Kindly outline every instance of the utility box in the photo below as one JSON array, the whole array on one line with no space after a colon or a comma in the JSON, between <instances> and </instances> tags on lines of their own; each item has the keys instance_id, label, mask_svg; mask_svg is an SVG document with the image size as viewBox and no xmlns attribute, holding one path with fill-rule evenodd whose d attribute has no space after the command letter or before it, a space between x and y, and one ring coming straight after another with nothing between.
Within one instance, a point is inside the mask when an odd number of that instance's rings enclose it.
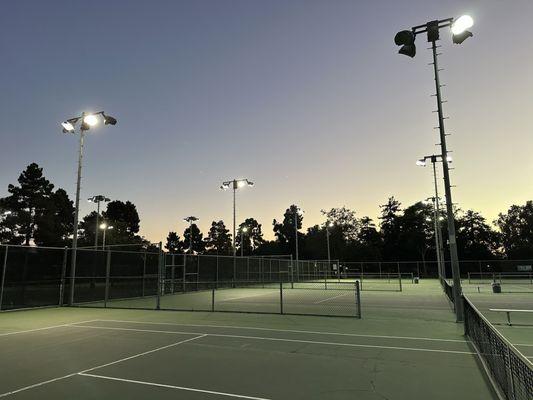
<instances>
[{"instance_id":1,"label":"utility box","mask_svg":"<svg viewBox=\"0 0 533 400\"><path fill-rule=\"evenodd\" d=\"M493 293L501 293L501 287L500 283L494 282L493 284L492 282L492 287Z\"/></svg>"},{"instance_id":2,"label":"utility box","mask_svg":"<svg viewBox=\"0 0 533 400\"><path fill-rule=\"evenodd\" d=\"M414 284L419 284L419 277L417 276L415 277L414 278L414 282L413 280Z\"/></svg>"}]
</instances>

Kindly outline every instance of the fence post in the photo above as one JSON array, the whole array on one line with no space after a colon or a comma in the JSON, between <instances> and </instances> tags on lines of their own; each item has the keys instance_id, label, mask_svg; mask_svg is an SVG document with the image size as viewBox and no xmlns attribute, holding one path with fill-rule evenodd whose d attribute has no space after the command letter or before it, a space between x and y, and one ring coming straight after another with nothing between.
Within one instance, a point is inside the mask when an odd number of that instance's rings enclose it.
<instances>
[{"instance_id":1,"label":"fence post","mask_svg":"<svg viewBox=\"0 0 533 400\"><path fill-rule=\"evenodd\" d=\"M162 267L163 263L162 258L163 254L162 249L162 242L159 242L158 266L157 294L156 305L156 309L159 310L160 308L161 293L162 283Z\"/></svg>"},{"instance_id":2,"label":"fence post","mask_svg":"<svg viewBox=\"0 0 533 400\"><path fill-rule=\"evenodd\" d=\"M7 245L6 244L5 249L4 259L3 262L2 275L0 287L0 311L2 308L2 304L4 288L5 280L7 265L8 252L9 246Z\"/></svg>"},{"instance_id":3,"label":"fence post","mask_svg":"<svg viewBox=\"0 0 533 400\"><path fill-rule=\"evenodd\" d=\"M196 281L196 291L198 291L199 285L200 267L200 254L198 254L197 257L197 264Z\"/></svg>"},{"instance_id":4,"label":"fence post","mask_svg":"<svg viewBox=\"0 0 533 400\"><path fill-rule=\"evenodd\" d=\"M171 257L171 278L170 291L173 295L174 292L174 288L175 272L175 254L172 254ZM165 262L165 276L166 274L166 260Z\"/></svg>"},{"instance_id":5,"label":"fence post","mask_svg":"<svg viewBox=\"0 0 533 400\"><path fill-rule=\"evenodd\" d=\"M219 257L217 253L216 260L216 273L215 288L218 288L219 276Z\"/></svg>"},{"instance_id":6,"label":"fence post","mask_svg":"<svg viewBox=\"0 0 533 400\"><path fill-rule=\"evenodd\" d=\"M398 272L399 286L399 290L401 293L402 289L402 280L401 275L400 264L398 261L397 266Z\"/></svg>"},{"instance_id":7,"label":"fence post","mask_svg":"<svg viewBox=\"0 0 533 400\"><path fill-rule=\"evenodd\" d=\"M361 319L361 306L360 289L360 285L358 280L356 280L355 283L355 288L356 308L356 318Z\"/></svg>"},{"instance_id":8,"label":"fence post","mask_svg":"<svg viewBox=\"0 0 533 400\"><path fill-rule=\"evenodd\" d=\"M64 252L62 264L61 276L60 281L59 302L59 307L62 307L63 305L64 294L65 284L66 271L68 252L68 248L66 245L64 248ZM7 248L6 251L7 253Z\"/></svg>"},{"instance_id":9,"label":"fence post","mask_svg":"<svg viewBox=\"0 0 533 400\"><path fill-rule=\"evenodd\" d=\"M280 280L280 314L284 314L283 307L283 284Z\"/></svg>"},{"instance_id":10,"label":"fence post","mask_svg":"<svg viewBox=\"0 0 533 400\"><path fill-rule=\"evenodd\" d=\"M249 283L250 279L250 257L247 257L247 280Z\"/></svg>"},{"instance_id":11,"label":"fence post","mask_svg":"<svg viewBox=\"0 0 533 400\"><path fill-rule=\"evenodd\" d=\"M145 295L145 279L146 271L147 253L148 252L144 251L143 264L142 283L142 297L146 296Z\"/></svg>"},{"instance_id":12,"label":"fence post","mask_svg":"<svg viewBox=\"0 0 533 400\"><path fill-rule=\"evenodd\" d=\"M262 286L264 289L264 259L261 255L260 262L260 274Z\"/></svg>"},{"instance_id":13,"label":"fence post","mask_svg":"<svg viewBox=\"0 0 533 400\"><path fill-rule=\"evenodd\" d=\"M212 298L211 311L214 312L215 310L215 289L213 286L212 291Z\"/></svg>"},{"instance_id":14,"label":"fence post","mask_svg":"<svg viewBox=\"0 0 533 400\"><path fill-rule=\"evenodd\" d=\"M186 291L186 272L187 260L187 256L185 253L183 256L183 263L182 282L182 292L185 293Z\"/></svg>"},{"instance_id":15,"label":"fence post","mask_svg":"<svg viewBox=\"0 0 533 400\"><path fill-rule=\"evenodd\" d=\"M104 298L104 306L106 309L109 296L109 290L111 262L111 252L108 248L107 252L106 263L105 293Z\"/></svg>"}]
</instances>

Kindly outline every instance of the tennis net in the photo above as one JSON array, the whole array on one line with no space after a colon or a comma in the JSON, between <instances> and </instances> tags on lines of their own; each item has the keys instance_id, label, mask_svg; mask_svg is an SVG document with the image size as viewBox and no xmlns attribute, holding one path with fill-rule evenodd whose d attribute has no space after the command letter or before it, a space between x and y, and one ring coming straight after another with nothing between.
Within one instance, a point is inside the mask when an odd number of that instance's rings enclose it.
<instances>
[{"instance_id":1,"label":"tennis net","mask_svg":"<svg viewBox=\"0 0 533 400\"><path fill-rule=\"evenodd\" d=\"M504 337L496 330L493 326L475 307L468 298L463 296L465 325L465 334L471 341L475 348L492 383L500 398L508 400L530 400L533 396L533 370L531 362L526 358Z\"/></svg>"}]
</instances>

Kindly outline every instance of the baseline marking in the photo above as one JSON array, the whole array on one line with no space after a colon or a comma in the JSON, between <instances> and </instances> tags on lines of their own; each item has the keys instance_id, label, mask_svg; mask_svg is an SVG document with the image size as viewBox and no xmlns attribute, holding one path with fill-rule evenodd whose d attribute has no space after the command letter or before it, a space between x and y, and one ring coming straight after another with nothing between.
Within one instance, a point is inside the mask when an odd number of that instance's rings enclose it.
<instances>
[{"instance_id":1,"label":"baseline marking","mask_svg":"<svg viewBox=\"0 0 533 400\"><path fill-rule=\"evenodd\" d=\"M328 298L314 302L314 304L318 304L331 300L344 296L345 296L349 293L344 293L342 294Z\"/></svg>"},{"instance_id":2,"label":"baseline marking","mask_svg":"<svg viewBox=\"0 0 533 400\"><path fill-rule=\"evenodd\" d=\"M336 336L359 337L379 338L390 339L420 340L427 341L439 341L450 342L467 343L468 340L434 338L420 337L391 336L383 335L371 335L347 333L330 332L286 329L282 329L258 327L249 327L241 326L223 325L201 324L185 324L161 322L132 321L124 320L115 320L108 319L104 320L99 320L96 322L108 322L127 323L138 324L163 325L193 327L206 327L213 328L236 329L243 329L265 331L281 332L298 333Z\"/></svg>"},{"instance_id":3,"label":"baseline marking","mask_svg":"<svg viewBox=\"0 0 533 400\"><path fill-rule=\"evenodd\" d=\"M69 378L76 375L88 372L111 365L139 357L175 346L198 339L203 337L207 335L194 336L195 337L184 340L144 352L127 357L111 362L104 364L80 371L34 384L27 386L8 392L0 394L0 398L4 397L31 389L64 379ZM79 327L76 325L68 325L74 327Z\"/></svg>"},{"instance_id":4,"label":"baseline marking","mask_svg":"<svg viewBox=\"0 0 533 400\"><path fill-rule=\"evenodd\" d=\"M94 329L111 330L154 333L175 334L184 334L203 335L196 338L212 336L213 337L220 337L246 339L256 340L290 342L298 343L315 344L335 346L370 348L400 350L413 351L432 352L456 354L476 355L478 353L464 351L435 349L417 348L392 346L370 345L318 341L303 340L299 339L274 338L238 335L220 334L216 334L196 332L161 331L157 330L135 329L131 328L109 327L102 327L85 325L83 326L74 326L77 328L84 329L82 328Z\"/></svg>"},{"instance_id":5,"label":"baseline marking","mask_svg":"<svg viewBox=\"0 0 533 400\"><path fill-rule=\"evenodd\" d=\"M245 399L254 400L271 400L266 398L243 395L221 392L208 390L204 390L195 388L178 386L165 384L134 380L91 374L84 373L80 373L77 375L88 377L124 382L158 387L174 389L179 390L204 393L223 396Z\"/></svg>"},{"instance_id":6,"label":"baseline marking","mask_svg":"<svg viewBox=\"0 0 533 400\"><path fill-rule=\"evenodd\" d=\"M64 327L69 327L75 325L73 324L78 324L96 322L101 321L97 319L94 320L81 321L79 322L67 323L59 325L45 327L26 330L20 331L8 332L4 333L0 333L0 337L8 336L17 334L28 333L46 330Z\"/></svg>"},{"instance_id":7,"label":"baseline marking","mask_svg":"<svg viewBox=\"0 0 533 400\"><path fill-rule=\"evenodd\" d=\"M217 300L217 302L224 302L229 301L242 299L254 297L256 297L270 295L278 293L274 291L272 292L265 293L250 295L234 297L229 298L221 300Z\"/></svg>"}]
</instances>

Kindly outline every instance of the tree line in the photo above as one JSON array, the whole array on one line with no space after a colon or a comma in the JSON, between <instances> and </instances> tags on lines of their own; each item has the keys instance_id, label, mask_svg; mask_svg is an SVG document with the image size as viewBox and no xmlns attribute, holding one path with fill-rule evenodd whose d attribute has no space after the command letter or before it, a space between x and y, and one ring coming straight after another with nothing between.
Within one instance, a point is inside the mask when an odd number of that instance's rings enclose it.
<instances>
[{"instance_id":1,"label":"tree line","mask_svg":"<svg viewBox=\"0 0 533 400\"><path fill-rule=\"evenodd\" d=\"M396 199L391 196L381 207L377 222L366 216L358 217L355 211L344 207L323 210L324 223L314 225L302 231L303 216L298 211L298 205L292 204L286 209L281 220L272 220L273 240L265 240L262 225L254 217L248 217L238 225L235 240L238 255L296 255L296 234L298 234L299 259L328 259L328 235L331 259L366 261L393 261L434 260L436 255L433 205L421 201L405 207ZM57 188L44 176L42 168L33 162L19 175L18 184L8 185L8 195L0 199L0 243L47 246L70 246L73 229L73 203L64 189ZM513 205L491 222L474 210L455 210L455 218L459 256L460 260L521 259L533 259L533 200L523 205ZM205 236L196 223L187 227L181 235L174 231L168 233L165 243L165 250L176 253L213 254L228 255L233 253L232 237L223 220L213 221ZM107 233L106 243L110 245L131 244L147 247L151 243L139 235L140 218L135 205L130 201L115 200L106 204L106 209L101 212L100 219L113 226L113 230ZM79 227L79 246L89 247L94 244L97 212L93 211L82 218ZM439 217L445 247L447 235L446 213L442 210Z\"/></svg>"}]
</instances>

